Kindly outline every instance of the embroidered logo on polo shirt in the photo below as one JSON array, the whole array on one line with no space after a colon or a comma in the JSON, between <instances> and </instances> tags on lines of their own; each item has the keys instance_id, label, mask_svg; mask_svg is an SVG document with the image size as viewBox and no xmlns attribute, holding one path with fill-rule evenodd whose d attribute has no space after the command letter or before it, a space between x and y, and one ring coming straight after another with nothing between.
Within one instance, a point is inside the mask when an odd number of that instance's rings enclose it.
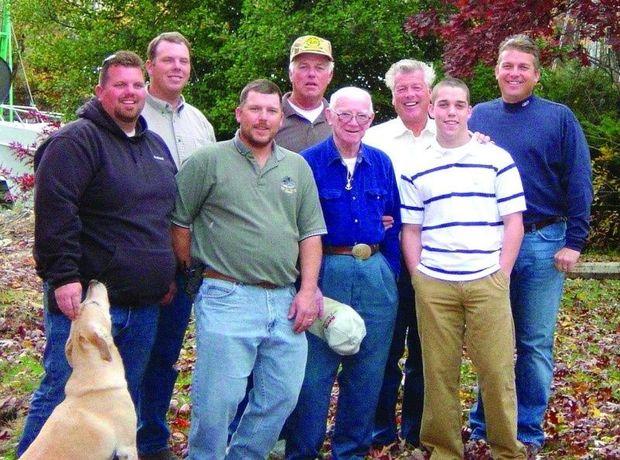
<instances>
[{"instance_id":1,"label":"embroidered logo on polo shirt","mask_svg":"<svg viewBox=\"0 0 620 460\"><path fill-rule=\"evenodd\" d=\"M285 193L291 194L296 193L297 189L297 187L296 182L289 176L287 176L282 179L281 186L281 190Z\"/></svg>"}]
</instances>

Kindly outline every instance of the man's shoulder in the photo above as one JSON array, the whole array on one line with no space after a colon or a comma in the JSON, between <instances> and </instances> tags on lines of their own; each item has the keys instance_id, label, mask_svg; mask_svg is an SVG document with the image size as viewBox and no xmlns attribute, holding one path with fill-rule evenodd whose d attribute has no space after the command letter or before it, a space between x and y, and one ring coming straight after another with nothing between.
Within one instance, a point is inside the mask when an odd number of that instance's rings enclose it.
<instances>
[{"instance_id":1,"label":"man's shoulder","mask_svg":"<svg viewBox=\"0 0 620 460\"><path fill-rule=\"evenodd\" d=\"M474 140L469 143L471 152L482 161L492 165L502 164L507 161L512 163L512 158L508 151L492 142L481 143Z\"/></svg>"},{"instance_id":2,"label":"man's shoulder","mask_svg":"<svg viewBox=\"0 0 620 460\"><path fill-rule=\"evenodd\" d=\"M208 123L208 121L206 115L199 109L195 106L189 103L185 102L184 101L183 110L187 110L187 112L196 117L203 119Z\"/></svg>"},{"instance_id":3,"label":"man's shoulder","mask_svg":"<svg viewBox=\"0 0 620 460\"><path fill-rule=\"evenodd\" d=\"M363 141L364 153L367 156L372 160L377 160L381 162L381 163L385 163L391 165L391 161L389 157L385 151L377 147L370 145Z\"/></svg>"},{"instance_id":4,"label":"man's shoulder","mask_svg":"<svg viewBox=\"0 0 620 460\"><path fill-rule=\"evenodd\" d=\"M574 114L570 108L567 105L554 101L539 97L534 97L533 102L539 107L547 112L556 113L561 116L566 117L575 118Z\"/></svg>"},{"instance_id":5,"label":"man's shoulder","mask_svg":"<svg viewBox=\"0 0 620 460\"><path fill-rule=\"evenodd\" d=\"M311 157L315 157L324 153L331 151L330 140L331 142L331 136L301 151L300 154L303 157L307 159Z\"/></svg>"},{"instance_id":6,"label":"man's shoulder","mask_svg":"<svg viewBox=\"0 0 620 460\"><path fill-rule=\"evenodd\" d=\"M398 118L394 118L385 122L371 126L366 132L364 138L364 142L372 143L383 140L385 136L392 136L398 133L402 128L402 122Z\"/></svg>"},{"instance_id":7,"label":"man's shoulder","mask_svg":"<svg viewBox=\"0 0 620 460\"><path fill-rule=\"evenodd\" d=\"M480 111L494 111L501 107L501 102L502 102L501 98L497 98L487 101L478 103L473 107L473 111L474 113Z\"/></svg>"},{"instance_id":8,"label":"man's shoulder","mask_svg":"<svg viewBox=\"0 0 620 460\"><path fill-rule=\"evenodd\" d=\"M289 149L283 147L277 144L276 145L277 153L283 161L294 163L306 163L302 155Z\"/></svg>"}]
</instances>

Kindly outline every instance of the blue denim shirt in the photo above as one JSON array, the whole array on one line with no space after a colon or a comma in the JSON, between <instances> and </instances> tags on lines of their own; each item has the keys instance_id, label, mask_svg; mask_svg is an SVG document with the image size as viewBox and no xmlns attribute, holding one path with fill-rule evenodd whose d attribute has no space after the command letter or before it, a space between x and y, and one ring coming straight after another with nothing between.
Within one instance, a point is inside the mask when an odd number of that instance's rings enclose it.
<instances>
[{"instance_id":1,"label":"blue denim shirt","mask_svg":"<svg viewBox=\"0 0 620 460\"><path fill-rule=\"evenodd\" d=\"M321 204L328 232L323 238L324 245L343 246L351 246L359 243L380 244L381 252L397 277L400 270L399 232L401 227L400 212L400 200L393 166L388 156L381 150L362 144L351 184L351 190L345 190L347 170L336 147L332 135L324 141L302 152L302 156L307 160L313 172L318 189ZM391 215L394 219L394 225L386 231L381 221L382 215Z\"/></svg>"}]
</instances>

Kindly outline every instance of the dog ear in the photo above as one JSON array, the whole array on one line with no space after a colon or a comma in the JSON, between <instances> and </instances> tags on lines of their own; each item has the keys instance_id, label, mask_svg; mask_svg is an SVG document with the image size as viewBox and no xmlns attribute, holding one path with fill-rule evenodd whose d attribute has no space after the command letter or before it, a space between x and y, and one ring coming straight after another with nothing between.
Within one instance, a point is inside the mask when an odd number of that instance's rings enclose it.
<instances>
[{"instance_id":1,"label":"dog ear","mask_svg":"<svg viewBox=\"0 0 620 460\"><path fill-rule=\"evenodd\" d=\"M99 351L101 358L106 361L111 362L112 358L109 343L112 340L108 333L100 328L95 328L90 338L91 343L95 345Z\"/></svg>"}]
</instances>

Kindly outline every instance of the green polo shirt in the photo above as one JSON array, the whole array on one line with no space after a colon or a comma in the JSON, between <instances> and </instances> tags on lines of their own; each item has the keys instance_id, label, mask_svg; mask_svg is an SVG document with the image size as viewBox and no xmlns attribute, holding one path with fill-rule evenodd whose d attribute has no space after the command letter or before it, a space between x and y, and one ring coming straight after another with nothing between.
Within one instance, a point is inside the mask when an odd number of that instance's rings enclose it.
<instances>
[{"instance_id":1,"label":"green polo shirt","mask_svg":"<svg viewBox=\"0 0 620 460\"><path fill-rule=\"evenodd\" d=\"M242 142L237 133L234 139L206 146L200 149L187 159L176 176L178 193L172 220L177 225L192 229L192 256L199 259L215 270L248 284L253 284L265 281L282 286L294 282L299 273L296 266L299 252L299 242L311 236L326 234L326 229L315 183L309 166L301 156L276 145L265 166L260 169L251 152Z\"/></svg>"}]
</instances>

